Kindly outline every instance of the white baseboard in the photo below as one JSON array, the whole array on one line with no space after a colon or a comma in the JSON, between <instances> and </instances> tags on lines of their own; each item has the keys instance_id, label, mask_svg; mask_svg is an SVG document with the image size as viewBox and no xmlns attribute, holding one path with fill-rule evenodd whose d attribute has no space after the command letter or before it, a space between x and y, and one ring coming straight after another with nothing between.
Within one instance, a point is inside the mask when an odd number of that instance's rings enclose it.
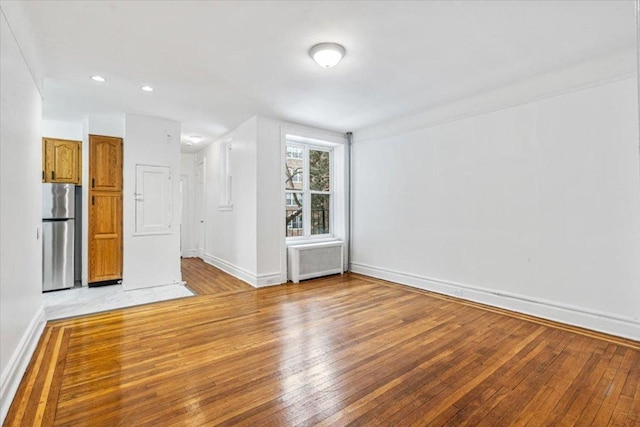
<instances>
[{"instance_id":1,"label":"white baseboard","mask_svg":"<svg viewBox=\"0 0 640 427\"><path fill-rule=\"evenodd\" d=\"M237 278L257 288L271 286L280 285L282 274L279 272L256 275L241 267L232 264L210 254L204 254L203 259L204 261Z\"/></svg>"},{"instance_id":2,"label":"white baseboard","mask_svg":"<svg viewBox=\"0 0 640 427\"><path fill-rule=\"evenodd\" d=\"M197 249L184 250L181 256L184 258L189 258L196 257L198 256L198 252Z\"/></svg>"},{"instance_id":3,"label":"white baseboard","mask_svg":"<svg viewBox=\"0 0 640 427\"><path fill-rule=\"evenodd\" d=\"M282 282L282 274L279 272L275 273L271 273L263 274L257 276L257 280L256 287L261 287L276 286L285 283L286 281Z\"/></svg>"},{"instance_id":4,"label":"white baseboard","mask_svg":"<svg viewBox=\"0 0 640 427\"><path fill-rule=\"evenodd\" d=\"M0 383L0 424L3 423L7 415L11 404L37 345L46 323L44 309L42 305L33 317L21 339L2 375Z\"/></svg>"},{"instance_id":5,"label":"white baseboard","mask_svg":"<svg viewBox=\"0 0 640 427\"><path fill-rule=\"evenodd\" d=\"M636 319L554 302L487 288L484 288L411 274L354 262L351 267L353 272L394 282L425 290L447 295L534 316L610 334L634 340L640 340L640 323Z\"/></svg>"}]
</instances>

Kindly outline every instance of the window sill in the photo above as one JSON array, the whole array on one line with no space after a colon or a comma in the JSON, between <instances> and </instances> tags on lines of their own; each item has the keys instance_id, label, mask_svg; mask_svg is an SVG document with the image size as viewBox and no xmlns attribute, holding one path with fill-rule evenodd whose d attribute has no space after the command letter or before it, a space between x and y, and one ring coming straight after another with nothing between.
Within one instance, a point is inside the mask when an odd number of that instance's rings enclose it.
<instances>
[{"instance_id":1,"label":"window sill","mask_svg":"<svg viewBox=\"0 0 640 427\"><path fill-rule=\"evenodd\" d=\"M341 239L331 236L331 237L307 238L292 238L294 239L288 238L286 241L286 246L288 247L290 246L305 245L317 243L344 243Z\"/></svg>"}]
</instances>

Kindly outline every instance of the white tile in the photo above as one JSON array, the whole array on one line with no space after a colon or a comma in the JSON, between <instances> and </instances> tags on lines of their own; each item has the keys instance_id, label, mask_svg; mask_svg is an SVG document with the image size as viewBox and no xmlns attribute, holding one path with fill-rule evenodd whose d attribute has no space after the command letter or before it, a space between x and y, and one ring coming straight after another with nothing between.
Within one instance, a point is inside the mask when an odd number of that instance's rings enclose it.
<instances>
[{"instance_id":1,"label":"white tile","mask_svg":"<svg viewBox=\"0 0 640 427\"><path fill-rule=\"evenodd\" d=\"M43 298L46 319L51 320L93 313L178 298L189 297L195 295L183 285L176 284L150 288L139 289L127 291L123 290L122 285L113 285L93 288L83 287L44 293Z\"/></svg>"}]
</instances>

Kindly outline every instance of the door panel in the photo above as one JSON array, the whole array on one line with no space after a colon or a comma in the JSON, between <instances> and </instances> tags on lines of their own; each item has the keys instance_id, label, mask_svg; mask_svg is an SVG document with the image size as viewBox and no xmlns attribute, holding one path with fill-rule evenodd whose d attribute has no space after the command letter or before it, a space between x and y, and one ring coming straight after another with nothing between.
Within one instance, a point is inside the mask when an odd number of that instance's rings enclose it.
<instances>
[{"instance_id":1,"label":"door panel","mask_svg":"<svg viewBox=\"0 0 640 427\"><path fill-rule=\"evenodd\" d=\"M97 191L122 191L122 139L114 137L90 135L90 157L89 161L90 165L90 188Z\"/></svg>"},{"instance_id":2,"label":"door panel","mask_svg":"<svg viewBox=\"0 0 640 427\"><path fill-rule=\"evenodd\" d=\"M57 140L53 140L51 153L53 161L52 180L56 182L61 182L76 183L79 177L78 166L79 159L78 158L78 144L73 142Z\"/></svg>"},{"instance_id":3,"label":"door panel","mask_svg":"<svg viewBox=\"0 0 640 427\"><path fill-rule=\"evenodd\" d=\"M95 192L91 195L89 215L90 217L89 238L89 282L94 282L121 279L122 275L122 195L118 192Z\"/></svg>"}]
</instances>

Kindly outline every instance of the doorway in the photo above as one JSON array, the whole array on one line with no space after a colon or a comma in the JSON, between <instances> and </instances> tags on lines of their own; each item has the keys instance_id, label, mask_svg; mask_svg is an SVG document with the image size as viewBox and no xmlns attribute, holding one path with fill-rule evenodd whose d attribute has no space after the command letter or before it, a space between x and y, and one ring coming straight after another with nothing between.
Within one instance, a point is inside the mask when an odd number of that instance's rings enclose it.
<instances>
[{"instance_id":1,"label":"doorway","mask_svg":"<svg viewBox=\"0 0 640 427\"><path fill-rule=\"evenodd\" d=\"M202 161L196 164L195 173L195 223L196 247L197 257L203 258L205 253L205 234L206 230L205 217L205 186L205 163L204 159Z\"/></svg>"}]
</instances>

